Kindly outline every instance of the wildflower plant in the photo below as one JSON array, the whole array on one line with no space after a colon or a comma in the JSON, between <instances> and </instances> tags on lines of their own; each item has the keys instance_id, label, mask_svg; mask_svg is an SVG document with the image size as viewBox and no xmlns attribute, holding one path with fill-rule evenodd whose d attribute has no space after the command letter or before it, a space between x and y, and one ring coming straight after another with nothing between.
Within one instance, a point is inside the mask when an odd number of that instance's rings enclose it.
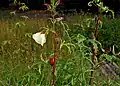
<instances>
[{"instance_id":1,"label":"wildflower plant","mask_svg":"<svg viewBox=\"0 0 120 86\"><path fill-rule=\"evenodd\" d=\"M62 50L62 47L67 47L68 50L71 54L71 46L75 46L71 43L67 43L66 40L67 39L63 39L62 41L62 37L67 35L70 41L70 37L68 31L69 27L68 26L64 21L63 23L64 18L60 16L61 17L55 17L59 14L56 12L56 7L59 5L60 1L61 0L51 0L51 4L45 4L43 5L47 6L48 9L46 10L50 11L51 17L52 18L49 18L50 23L51 24L46 27L41 27L42 29L42 31L38 32L34 34L33 33L33 38L35 41L37 43L43 46L44 46L44 45L47 41L49 37L48 38L49 34L52 34L52 40L54 41L53 44L53 51L52 49L53 54L51 54L51 56L49 58L49 62L51 66L52 72L52 81L51 85L54 86L55 86L55 76L56 64L57 54L58 50ZM58 26L61 28L56 27ZM51 52L50 50L49 52Z\"/></svg>"},{"instance_id":2,"label":"wildflower plant","mask_svg":"<svg viewBox=\"0 0 120 86\"><path fill-rule=\"evenodd\" d=\"M113 19L114 17L114 12L107 7L102 4L104 3L99 0L93 0L89 2L88 5L89 6L95 5L98 9L98 11L96 15L95 24L96 22L95 28L91 33L91 38L92 38L90 42L91 42L92 46L91 47L91 51L92 53L91 58L93 65L92 63L92 68L90 68L94 70L95 67L97 63L97 55L99 50L98 49L98 42L100 44L100 48L103 53L104 51L104 49L102 49L101 43L100 43L97 41L98 37L98 33L99 29L103 28L102 27L102 22L101 21L100 14L103 12L111 12L112 14ZM94 71L91 71L90 79L89 84L89 85L93 85L93 83Z\"/></svg>"}]
</instances>

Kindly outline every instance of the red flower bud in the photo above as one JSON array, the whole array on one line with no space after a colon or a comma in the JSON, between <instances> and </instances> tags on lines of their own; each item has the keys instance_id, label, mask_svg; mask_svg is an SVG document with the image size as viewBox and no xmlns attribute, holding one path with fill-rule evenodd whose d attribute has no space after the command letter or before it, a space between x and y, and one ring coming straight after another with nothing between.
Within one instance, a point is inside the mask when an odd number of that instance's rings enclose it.
<instances>
[{"instance_id":1,"label":"red flower bud","mask_svg":"<svg viewBox=\"0 0 120 86\"><path fill-rule=\"evenodd\" d=\"M56 58L54 57L50 58L49 57L49 62L51 66L55 64L55 62Z\"/></svg>"}]
</instances>

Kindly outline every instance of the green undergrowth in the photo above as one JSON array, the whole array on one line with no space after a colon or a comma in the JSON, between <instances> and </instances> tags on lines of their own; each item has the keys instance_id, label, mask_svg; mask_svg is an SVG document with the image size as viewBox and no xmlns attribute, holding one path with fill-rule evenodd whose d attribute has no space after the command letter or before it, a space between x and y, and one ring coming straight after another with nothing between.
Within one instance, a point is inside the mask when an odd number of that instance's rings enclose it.
<instances>
[{"instance_id":1,"label":"green undergrowth","mask_svg":"<svg viewBox=\"0 0 120 86\"><path fill-rule=\"evenodd\" d=\"M37 32L41 30L41 27L45 27L50 24L46 18L31 18L25 19L21 17L6 19L5 20L4 17L0 19L0 86L50 86L51 80L51 67L48 61L48 57L47 53L51 50L52 44L51 40L46 43L43 47L35 43L33 39L32 38L32 34ZM91 50L89 46L87 46L88 44L88 40L90 37L90 32L94 26L93 22L92 21L93 16L94 15L81 13L73 16L68 16L64 22L68 23L69 28L68 32L69 32L71 38L72 43L77 47L70 46L72 47L70 50L65 47L60 51L57 53L59 54L57 58L56 69L56 86L89 86L90 71L94 71L91 68L92 63L91 58ZM104 47L108 47L112 45L114 45L116 50L115 51L117 54L120 50L120 29L119 18L117 19L110 19L103 16L102 19L103 21L103 25L99 32L100 32L99 35L98 39ZM102 74L100 70L95 70L94 81L94 86L120 86L120 80L118 79L112 79L106 76L106 77Z\"/></svg>"}]
</instances>

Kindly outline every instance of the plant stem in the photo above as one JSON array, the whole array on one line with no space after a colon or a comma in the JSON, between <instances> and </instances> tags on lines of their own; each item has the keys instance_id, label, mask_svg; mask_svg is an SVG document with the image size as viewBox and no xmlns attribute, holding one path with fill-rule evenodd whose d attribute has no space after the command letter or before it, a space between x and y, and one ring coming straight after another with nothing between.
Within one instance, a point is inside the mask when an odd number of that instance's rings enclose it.
<instances>
[{"instance_id":1,"label":"plant stem","mask_svg":"<svg viewBox=\"0 0 120 86\"><path fill-rule=\"evenodd\" d=\"M93 64L91 69L94 70L94 65L96 64L95 59L96 53L94 49L93 50L93 45L92 48L92 56L91 56ZM89 84L89 85L93 85L94 73L94 71L91 71L90 79Z\"/></svg>"},{"instance_id":2,"label":"plant stem","mask_svg":"<svg viewBox=\"0 0 120 86\"><path fill-rule=\"evenodd\" d=\"M100 23L100 17L98 13L97 17L97 21L94 33L92 31L92 38L93 40L97 40L98 31L98 27ZM91 48L92 52L92 57L91 55L92 62L93 64L91 69L94 70L94 66L96 63L95 58L97 54L97 49L94 44ZM90 79L89 84L90 85L92 86L93 85L94 77L94 71L91 71Z\"/></svg>"},{"instance_id":3,"label":"plant stem","mask_svg":"<svg viewBox=\"0 0 120 86\"><path fill-rule=\"evenodd\" d=\"M97 21L95 29L94 34L95 39L97 39L98 34L98 30L100 22L100 15L98 13L97 17Z\"/></svg>"},{"instance_id":4,"label":"plant stem","mask_svg":"<svg viewBox=\"0 0 120 86\"><path fill-rule=\"evenodd\" d=\"M56 56L54 52L54 56L55 62L52 67L52 86L55 86L55 76L56 64Z\"/></svg>"},{"instance_id":5,"label":"plant stem","mask_svg":"<svg viewBox=\"0 0 120 86\"><path fill-rule=\"evenodd\" d=\"M54 41L54 61L55 61L53 65L52 66L52 86L55 86L55 76L56 64L57 51L57 46L58 44L56 43L60 42L56 39L58 39L58 37L56 33L53 33Z\"/></svg>"}]
</instances>

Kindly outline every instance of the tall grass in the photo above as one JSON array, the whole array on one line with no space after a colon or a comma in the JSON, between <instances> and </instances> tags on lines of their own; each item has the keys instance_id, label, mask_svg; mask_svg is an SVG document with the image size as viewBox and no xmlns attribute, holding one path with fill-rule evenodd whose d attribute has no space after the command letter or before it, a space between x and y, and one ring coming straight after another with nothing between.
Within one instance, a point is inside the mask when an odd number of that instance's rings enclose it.
<instances>
[{"instance_id":1,"label":"tall grass","mask_svg":"<svg viewBox=\"0 0 120 86\"><path fill-rule=\"evenodd\" d=\"M32 38L32 34L41 30L41 27L45 27L50 24L46 18L34 18L24 19L20 17L17 17L9 19L4 19L4 16L0 21L0 86L51 86L51 66L49 65L48 58L46 53L50 51L51 50L50 46L48 49L47 45L51 46L52 47L51 41L47 41L47 43L42 47L34 42ZM68 51L65 46L60 52L57 58L56 71L55 76L56 74L56 86L89 86L90 71L94 71L91 68L92 63L90 58L91 56L91 49L87 46L84 44L86 43L88 34L80 29L85 29L87 28L82 28L81 24L86 24L86 19L91 17L91 15L81 14L80 15L70 16L69 17L66 21L68 23L70 31L69 30L71 38L73 37L72 41L77 47L73 48L72 52L70 54ZM119 86L120 82L117 80L113 80L102 75L98 69L97 71L95 71L94 86ZM107 28L111 28L110 27L105 24ZM79 24L76 28L75 24ZM116 24L115 28L117 26L118 25ZM111 23L115 20L111 21ZM19 22L19 24L16 23Z\"/></svg>"}]
</instances>

